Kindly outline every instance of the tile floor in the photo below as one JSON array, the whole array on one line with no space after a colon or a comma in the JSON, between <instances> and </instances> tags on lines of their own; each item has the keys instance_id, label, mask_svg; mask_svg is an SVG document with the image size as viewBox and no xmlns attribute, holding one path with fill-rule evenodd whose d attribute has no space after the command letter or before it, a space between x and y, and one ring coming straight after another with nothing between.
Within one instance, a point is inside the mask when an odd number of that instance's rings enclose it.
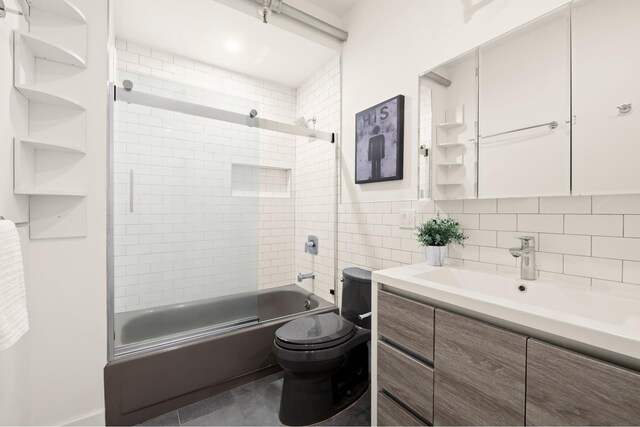
<instances>
[{"instance_id":1,"label":"tile floor","mask_svg":"<svg viewBox=\"0 0 640 427\"><path fill-rule=\"evenodd\" d=\"M210 398L168 413L141 424L149 426L184 426L188 425L201 426L281 426L278 416L282 383L282 373L277 373L254 382L244 385ZM319 424L323 426L370 426L370 394L368 391L359 401L336 416Z\"/></svg>"}]
</instances>

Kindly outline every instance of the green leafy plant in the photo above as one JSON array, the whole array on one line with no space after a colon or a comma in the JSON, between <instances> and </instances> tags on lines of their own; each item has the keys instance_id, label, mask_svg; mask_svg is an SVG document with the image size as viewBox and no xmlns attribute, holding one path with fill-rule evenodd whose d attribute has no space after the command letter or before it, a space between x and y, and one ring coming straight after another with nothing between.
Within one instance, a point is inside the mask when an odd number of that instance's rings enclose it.
<instances>
[{"instance_id":1,"label":"green leafy plant","mask_svg":"<svg viewBox=\"0 0 640 427\"><path fill-rule=\"evenodd\" d=\"M418 226L416 231L418 243L422 246L445 246L452 243L460 244L464 246L464 242L468 237L464 235L460 228L460 224L452 218L443 218L438 214L436 217Z\"/></svg>"}]
</instances>

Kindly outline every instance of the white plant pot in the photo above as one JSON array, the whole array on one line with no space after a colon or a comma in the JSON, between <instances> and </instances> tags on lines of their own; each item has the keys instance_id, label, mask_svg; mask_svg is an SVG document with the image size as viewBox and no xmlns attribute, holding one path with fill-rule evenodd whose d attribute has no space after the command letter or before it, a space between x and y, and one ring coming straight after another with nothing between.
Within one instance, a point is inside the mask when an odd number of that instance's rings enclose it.
<instances>
[{"instance_id":1,"label":"white plant pot","mask_svg":"<svg viewBox=\"0 0 640 427\"><path fill-rule=\"evenodd\" d=\"M444 266L445 262L448 252L448 246L426 246L424 248L426 263L432 266Z\"/></svg>"}]
</instances>

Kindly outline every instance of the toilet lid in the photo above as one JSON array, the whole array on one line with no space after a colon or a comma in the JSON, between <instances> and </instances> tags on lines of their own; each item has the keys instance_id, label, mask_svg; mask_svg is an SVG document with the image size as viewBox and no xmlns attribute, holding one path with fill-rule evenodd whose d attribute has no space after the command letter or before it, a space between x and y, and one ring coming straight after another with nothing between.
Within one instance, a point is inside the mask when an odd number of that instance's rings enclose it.
<instances>
[{"instance_id":1,"label":"toilet lid","mask_svg":"<svg viewBox=\"0 0 640 427\"><path fill-rule=\"evenodd\" d=\"M312 345L336 340L344 337L351 333L355 328L354 324L334 313L327 313L325 314L307 316L296 319L289 322L276 331L276 338L285 343L300 345Z\"/></svg>"}]
</instances>

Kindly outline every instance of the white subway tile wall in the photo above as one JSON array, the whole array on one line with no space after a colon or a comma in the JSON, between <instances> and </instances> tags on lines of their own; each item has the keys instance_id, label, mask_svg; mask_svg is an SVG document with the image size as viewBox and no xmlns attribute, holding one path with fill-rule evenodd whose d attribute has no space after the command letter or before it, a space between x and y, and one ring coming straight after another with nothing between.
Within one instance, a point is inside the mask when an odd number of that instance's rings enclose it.
<instances>
[{"instance_id":1,"label":"white subway tile wall","mask_svg":"<svg viewBox=\"0 0 640 427\"><path fill-rule=\"evenodd\" d=\"M290 173L295 161L296 137L145 107L117 103L114 142L115 311L120 312L293 283L295 266L294 249L294 202L290 195ZM292 123L296 116L296 90L118 39L117 52L118 80L131 79L136 90L202 102L217 107L248 113L251 108L257 109L260 117ZM129 193L130 173L134 172L134 210L130 212ZM234 195L233 191L246 191L253 186L256 192Z\"/></svg>"},{"instance_id":2,"label":"white subway tile wall","mask_svg":"<svg viewBox=\"0 0 640 427\"><path fill-rule=\"evenodd\" d=\"M335 301L330 292L336 285L335 243L336 237L336 208L338 189L337 169L339 144L299 137L296 142L296 159L293 171L294 176L295 206L295 252L296 272L314 272L316 276L315 280L305 282L300 285L331 302ZM340 57L337 56L319 70L297 89L297 117L303 116L307 119L316 118L316 127L325 131L338 133L340 129L341 111L341 80ZM319 254L313 255L304 252L304 245L308 235L319 236ZM336 292L341 292L339 287Z\"/></svg>"},{"instance_id":3,"label":"white subway tile wall","mask_svg":"<svg viewBox=\"0 0 640 427\"><path fill-rule=\"evenodd\" d=\"M399 228L400 209L417 208L419 222L424 222L438 213L458 219L469 237L465 247L450 246L448 263L466 265L474 268L519 273L519 261L509 255L507 249L520 245L516 237L527 234L536 237L538 263L542 277L582 284L624 288L625 284L640 285L640 195L553 197L536 198L471 200L438 202L418 201L340 204L338 210L338 247L339 267L356 265L372 269L386 268L412 263L424 262L423 250L415 245L414 231ZM381 219L376 215L382 212L392 214Z\"/></svg>"}]
</instances>

